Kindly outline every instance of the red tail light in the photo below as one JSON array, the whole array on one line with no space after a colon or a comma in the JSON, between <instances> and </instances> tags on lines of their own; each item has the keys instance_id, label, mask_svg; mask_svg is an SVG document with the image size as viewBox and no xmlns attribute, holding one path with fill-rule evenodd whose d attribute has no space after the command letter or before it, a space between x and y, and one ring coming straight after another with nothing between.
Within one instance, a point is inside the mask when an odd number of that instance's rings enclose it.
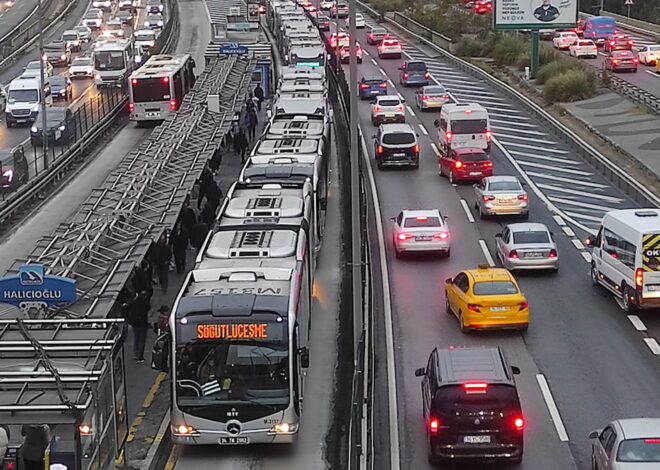
<instances>
[{"instance_id":1,"label":"red tail light","mask_svg":"<svg viewBox=\"0 0 660 470\"><path fill-rule=\"evenodd\" d=\"M430 432L434 434L438 432L440 425L439 420L436 418L430 418L428 424L428 428Z\"/></svg>"},{"instance_id":2,"label":"red tail light","mask_svg":"<svg viewBox=\"0 0 660 470\"><path fill-rule=\"evenodd\" d=\"M430 75L427 71L424 75L425 78L429 78L430 76Z\"/></svg>"},{"instance_id":3,"label":"red tail light","mask_svg":"<svg viewBox=\"0 0 660 470\"><path fill-rule=\"evenodd\" d=\"M487 383L477 382L471 382L467 383L463 383L463 388L466 390L485 390L489 387Z\"/></svg>"},{"instance_id":4,"label":"red tail light","mask_svg":"<svg viewBox=\"0 0 660 470\"><path fill-rule=\"evenodd\" d=\"M442 240L445 240L449 238L449 234L446 232L440 232L438 233L433 235L433 239L434 238Z\"/></svg>"},{"instance_id":5,"label":"red tail light","mask_svg":"<svg viewBox=\"0 0 660 470\"><path fill-rule=\"evenodd\" d=\"M479 306L475 304L468 304L467 306L468 310L470 310L476 312L480 312ZM468 385L471 385L469 384L465 384L463 385L467 388Z\"/></svg>"},{"instance_id":6,"label":"red tail light","mask_svg":"<svg viewBox=\"0 0 660 470\"><path fill-rule=\"evenodd\" d=\"M551 249L548 256L550 258L556 258L557 256L557 251L555 249Z\"/></svg>"},{"instance_id":7,"label":"red tail light","mask_svg":"<svg viewBox=\"0 0 660 470\"><path fill-rule=\"evenodd\" d=\"M131 81L132 85L137 85L138 81L136 78L133 78Z\"/></svg>"},{"instance_id":8,"label":"red tail light","mask_svg":"<svg viewBox=\"0 0 660 470\"><path fill-rule=\"evenodd\" d=\"M365 84L361 84L360 87L360 89L368 89L369 87L369 85Z\"/></svg>"},{"instance_id":9,"label":"red tail light","mask_svg":"<svg viewBox=\"0 0 660 470\"><path fill-rule=\"evenodd\" d=\"M492 130L487 130L485 131L485 135L488 141L489 140L492 138Z\"/></svg>"},{"instance_id":10,"label":"red tail light","mask_svg":"<svg viewBox=\"0 0 660 470\"><path fill-rule=\"evenodd\" d=\"M522 417L517 417L519 418L514 419L514 427L519 431L523 430L524 426L524 421Z\"/></svg>"},{"instance_id":11,"label":"red tail light","mask_svg":"<svg viewBox=\"0 0 660 470\"><path fill-rule=\"evenodd\" d=\"M420 221L427 221L428 219L428 217L426 216L419 216L415 217L415 220Z\"/></svg>"},{"instance_id":12,"label":"red tail light","mask_svg":"<svg viewBox=\"0 0 660 470\"><path fill-rule=\"evenodd\" d=\"M637 58L634 58L633 60L634 61L632 62L636 64L640 62L639 61Z\"/></svg>"},{"instance_id":13,"label":"red tail light","mask_svg":"<svg viewBox=\"0 0 660 470\"><path fill-rule=\"evenodd\" d=\"M627 44L631 46L633 45L633 40L629 40L628 42L627 40Z\"/></svg>"},{"instance_id":14,"label":"red tail light","mask_svg":"<svg viewBox=\"0 0 660 470\"><path fill-rule=\"evenodd\" d=\"M637 291L641 291L643 286L644 275L644 271L641 268L637 268L635 272L635 284Z\"/></svg>"},{"instance_id":15,"label":"red tail light","mask_svg":"<svg viewBox=\"0 0 660 470\"><path fill-rule=\"evenodd\" d=\"M177 104L176 100L170 100L169 104L170 110L176 110L177 108Z\"/></svg>"},{"instance_id":16,"label":"red tail light","mask_svg":"<svg viewBox=\"0 0 660 470\"><path fill-rule=\"evenodd\" d=\"M409 74L408 73L404 73L403 76L404 79L408 79L409 78Z\"/></svg>"},{"instance_id":17,"label":"red tail light","mask_svg":"<svg viewBox=\"0 0 660 470\"><path fill-rule=\"evenodd\" d=\"M397 111L404 111L404 109L403 105L399 105L398 107L397 105Z\"/></svg>"},{"instance_id":18,"label":"red tail light","mask_svg":"<svg viewBox=\"0 0 660 470\"><path fill-rule=\"evenodd\" d=\"M527 201L528 199L528 195L526 194L521 194L523 195L518 195L518 199L523 201Z\"/></svg>"},{"instance_id":19,"label":"red tail light","mask_svg":"<svg viewBox=\"0 0 660 470\"><path fill-rule=\"evenodd\" d=\"M405 233L398 233L397 236L398 239L402 241L404 241L413 238L413 236L409 234Z\"/></svg>"},{"instance_id":20,"label":"red tail light","mask_svg":"<svg viewBox=\"0 0 660 470\"><path fill-rule=\"evenodd\" d=\"M133 112L135 108L135 103L131 102L129 102L128 105L129 112Z\"/></svg>"},{"instance_id":21,"label":"red tail light","mask_svg":"<svg viewBox=\"0 0 660 470\"><path fill-rule=\"evenodd\" d=\"M426 100L429 99L429 96L425 95L422 95L421 98L422 100Z\"/></svg>"},{"instance_id":22,"label":"red tail light","mask_svg":"<svg viewBox=\"0 0 660 470\"><path fill-rule=\"evenodd\" d=\"M493 195L489 196L482 196L482 201L486 202L490 201L495 200L495 196L491 196Z\"/></svg>"},{"instance_id":23,"label":"red tail light","mask_svg":"<svg viewBox=\"0 0 660 470\"><path fill-rule=\"evenodd\" d=\"M511 250L509 254L509 258L516 259L520 258L516 250Z\"/></svg>"},{"instance_id":24,"label":"red tail light","mask_svg":"<svg viewBox=\"0 0 660 470\"><path fill-rule=\"evenodd\" d=\"M377 105L375 107L374 105L374 110L375 112L379 112L383 109L379 106Z\"/></svg>"},{"instance_id":25,"label":"red tail light","mask_svg":"<svg viewBox=\"0 0 660 470\"><path fill-rule=\"evenodd\" d=\"M518 304L519 310L520 311L524 310L524 309L528 308L528 302L522 302Z\"/></svg>"},{"instance_id":26,"label":"red tail light","mask_svg":"<svg viewBox=\"0 0 660 470\"><path fill-rule=\"evenodd\" d=\"M446 134L446 138L447 142L451 142L453 134L451 132L447 132Z\"/></svg>"},{"instance_id":27,"label":"red tail light","mask_svg":"<svg viewBox=\"0 0 660 470\"><path fill-rule=\"evenodd\" d=\"M610 41L609 44L610 46L614 46L615 45L615 41Z\"/></svg>"},{"instance_id":28,"label":"red tail light","mask_svg":"<svg viewBox=\"0 0 660 470\"><path fill-rule=\"evenodd\" d=\"M419 144L415 144L414 148L413 146L413 150L415 153L419 153L420 149Z\"/></svg>"},{"instance_id":29,"label":"red tail light","mask_svg":"<svg viewBox=\"0 0 660 470\"><path fill-rule=\"evenodd\" d=\"M378 145L376 149L376 153L378 154L382 154L384 151L384 150L382 145Z\"/></svg>"},{"instance_id":30,"label":"red tail light","mask_svg":"<svg viewBox=\"0 0 660 470\"><path fill-rule=\"evenodd\" d=\"M648 444L660 444L660 439L656 438L647 438L649 439L644 439L644 442Z\"/></svg>"},{"instance_id":31,"label":"red tail light","mask_svg":"<svg viewBox=\"0 0 660 470\"><path fill-rule=\"evenodd\" d=\"M613 64L617 64L621 61L618 59L613 59L612 62Z\"/></svg>"},{"instance_id":32,"label":"red tail light","mask_svg":"<svg viewBox=\"0 0 660 470\"><path fill-rule=\"evenodd\" d=\"M386 83L382 83L378 86L380 86L380 88L387 88L387 84Z\"/></svg>"},{"instance_id":33,"label":"red tail light","mask_svg":"<svg viewBox=\"0 0 660 470\"><path fill-rule=\"evenodd\" d=\"M446 100L449 99L449 95L447 94L445 94L441 97Z\"/></svg>"},{"instance_id":34,"label":"red tail light","mask_svg":"<svg viewBox=\"0 0 660 470\"><path fill-rule=\"evenodd\" d=\"M162 77L161 81L166 84L169 83L169 77Z\"/></svg>"},{"instance_id":35,"label":"red tail light","mask_svg":"<svg viewBox=\"0 0 660 470\"><path fill-rule=\"evenodd\" d=\"M483 167L488 168L492 168L493 166L493 162L491 161L487 161L483 163Z\"/></svg>"},{"instance_id":36,"label":"red tail light","mask_svg":"<svg viewBox=\"0 0 660 470\"><path fill-rule=\"evenodd\" d=\"M463 163L460 161L455 161L454 163L454 167L458 169L463 167Z\"/></svg>"}]
</instances>

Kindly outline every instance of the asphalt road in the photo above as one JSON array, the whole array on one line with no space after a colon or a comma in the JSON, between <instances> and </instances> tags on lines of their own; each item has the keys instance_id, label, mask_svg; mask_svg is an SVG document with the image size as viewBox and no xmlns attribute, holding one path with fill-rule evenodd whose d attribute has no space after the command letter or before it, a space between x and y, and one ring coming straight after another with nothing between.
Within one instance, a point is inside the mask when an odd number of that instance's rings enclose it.
<instances>
[{"instance_id":1,"label":"asphalt road","mask_svg":"<svg viewBox=\"0 0 660 470\"><path fill-rule=\"evenodd\" d=\"M39 2L36 0L19 0L14 2L11 6L6 2L3 1L0 7L0 38L4 37L7 34L29 15L36 7Z\"/></svg>"},{"instance_id":2,"label":"asphalt road","mask_svg":"<svg viewBox=\"0 0 660 470\"><path fill-rule=\"evenodd\" d=\"M590 468L590 450L587 433L614 418L657 415L658 361L615 301L602 290L592 287L588 277L589 255L580 241L608 209L636 206L531 117L515 107L495 89L452 68L431 52L401 38L407 56L425 60L434 78L443 84L457 100L479 102L490 110L497 143L492 151L496 175L524 175L530 193L531 221L545 223L555 234L562 266L558 275L521 275L517 277L530 303L531 321L528 334L512 333L461 334L456 319L444 313L443 279L494 257L494 235L514 219L480 220L473 208L467 216L462 200L472 209L474 199L471 184L453 186L438 175L437 158L431 143L437 142L433 121L438 116L414 109L414 89L405 89L398 84L400 60L378 60L375 46L368 46L364 30L357 37L367 54L357 76L385 74L391 80L389 93L401 93L410 107L406 120L419 130L422 152L419 170L379 170L372 164L384 227L393 321L399 446L401 468L428 468L419 379L414 377L414 368L423 367L433 346L501 345L512 362L523 369L518 381L526 421L524 469L571 469L574 461L580 469ZM391 243L392 232L388 219L404 208L438 208L448 216L453 242L451 259L395 259ZM547 402L537 382L541 373L546 379L568 435L568 446L561 442L556 428L549 415ZM369 102L360 102L360 125L373 159L373 145L370 138L376 131L371 123ZM385 382L381 382L380 401L388 398ZM653 313L642 314L643 320L652 323ZM488 246L488 256L482 251L481 240Z\"/></svg>"}]
</instances>

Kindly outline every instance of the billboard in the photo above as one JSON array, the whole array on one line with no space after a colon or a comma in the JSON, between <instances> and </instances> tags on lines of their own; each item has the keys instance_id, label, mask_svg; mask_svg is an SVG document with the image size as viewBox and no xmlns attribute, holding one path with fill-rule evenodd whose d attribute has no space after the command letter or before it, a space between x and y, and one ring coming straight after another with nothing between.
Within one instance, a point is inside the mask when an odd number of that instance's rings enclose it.
<instances>
[{"instance_id":1,"label":"billboard","mask_svg":"<svg viewBox=\"0 0 660 470\"><path fill-rule=\"evenodd\" d=\"M568 28L576 25L578 16L578 0L494 0L494 6L493 17L494 29L545 29Z\"/></svg>"}]
</instances>

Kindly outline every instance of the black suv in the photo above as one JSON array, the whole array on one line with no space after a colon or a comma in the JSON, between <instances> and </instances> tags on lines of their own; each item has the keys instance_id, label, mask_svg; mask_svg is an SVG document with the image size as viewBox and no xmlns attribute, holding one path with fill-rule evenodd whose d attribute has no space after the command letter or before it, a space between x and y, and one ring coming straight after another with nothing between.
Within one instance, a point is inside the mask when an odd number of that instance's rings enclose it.
<instances>
[{"instance_id":1,"label":"black suv","mask_svg":"<svg viewBox=\"0 0 660 470\"><path fill-rule=\"evenodd\" d=\"M427 366L416 370L415 375L422 378L423 411L429 445L428 455L430 463L436 464L444 460L459 461L507 460L520 463L523 455L523 434L524 420L513 374L521 373L517 367L510 366L501 349L495 348L464 348L434 349L429 358Z\"/></svg>"},{"instance_id":2,"label":"black suv","mask_svg":"<svg viewBox=\"0 0 660 470\"><path fill-rule=\"evenodd\" d=\"M27 182L29 178L29 170L27 160L22 146L18 146L12 150L0 150L0 191L11 191L16 189Z\"/></svg>"},{"instance_id":3,"label":"black suv","mask_svg":"<svg viewBox=\"0 0 660 470\"><path fill-rule=\"evenodd\" d=\"M411 166L416 169L419 168L419 157L420 149L416 133L410 125L404 123L402 124L380 124L377 135L374 135L374 142L375 158L379 169L383 169L385 165L398 166Z\"/></svg>"}]
</instances>

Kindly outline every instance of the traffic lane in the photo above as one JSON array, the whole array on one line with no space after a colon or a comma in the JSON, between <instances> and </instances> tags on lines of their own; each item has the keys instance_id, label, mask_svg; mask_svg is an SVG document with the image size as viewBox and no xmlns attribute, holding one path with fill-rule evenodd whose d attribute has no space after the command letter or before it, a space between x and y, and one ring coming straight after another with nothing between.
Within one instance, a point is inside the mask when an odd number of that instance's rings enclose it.
<instances>
[{"instance_id":1,"label":"traffic lane","mask_svg":"<svg viewBox=\"0 0 660 470\"><path fill-rule=\"evenodd\" d=\"M558 461L563 468L572 468L572 463L567 447L559 442L536 381L537 369L519 333L505 333L465 335L460 332L456 318L444 313L444 279L453 276L463 269L472 268L488 260L479 248L479 234L468 220L454 188L437 175L437 159L425 134L421 133L419 138L422 150L419 170L378 171L374 161L373 144L367 142L372 170L379 189L380 207L385 226L384 233L390 278L394 324L399 405L399 418L401 459L408 467L419 466L430 468L426 460L426 435L422 417L420 380L414 376L415 368L424 366L433 347L460 346L501 346L512 359L520 362L524 372L518 379L520 393L525 415L529 424L526 433L526 454L523 468L555 469ZM400 260L396 259L393 250L393 231L390 219L404 208L413 209L438 208L447 216L452 240L452 254L449 259L427 256L413 256ZM361 127L365 138L369 138L375 128L371 123L369 103L362 101L359 105ZM369 61L358 67L361 74L379 74L378 69ZM418 125L415 116L407 115L407 123Z\"/></svg>"},{"instance_id":2,"label":"traffic lane","mask_svg":"<svg viewBox=\"0 0 660 470\"><path fill-rule=\"evenodd\" d=\"M587 434L616 416L652 415L655 410L652 406L656 384L639 391L640 395L647 394L644 399L628 407L620 397L626 397L630 381L618 379L624 375L630 380L639 379L649 374L657 376L657 364L641 337L631 326L625 315L611 297L590 286L588 275L588 264L573 244L572 238L566 235L542 202L530 189L531 220L546 224L556 235L560 257L561 269L559 275L541 276L517 275L523 290L529 298L531 307L531 326L525 342L539 367L547 376L552 390L560 395L561 400L557 400L562 416L568 416L566 423L571 441L571 448L579 465L588 465L590 456ZM491 254L495 259L495 234L501 231L504 224L518 221L514 219L491 219L474 223L482 237L487 243ZM518 174L515 169L496 145L492 152L495 174ZM421 113L415 109L415 117L422 121L435 140L434 120L438 113ZM471 209L475 201L471 185L458 185L458 192ZM580 305L581 317L557 321L557 312L572 312ZM394 76L398 65L389 60L377 62L382 69ZM405 89L397 85L397 91L410 101L414 96L414 89ZM575 377L590 377L596 369L604 372L590 382L576 381ZM578 361L567 359L576 355L585 347L592 353ZM605 324L612 324L610 328L596 339L592 332L602 330ZM637 370L629 371L631 362L620 360L627 355L634 364L641 364ZM612 344L603 355L601 342L604 338ZM583 286L582 292L574 290L577 285ZM612 410L620 410L622 414L613 414Z\"/></svg>"},{"instance_id":3,"label":"traffic lane","mask_svg":"<svg viewBox=\"0 0 660 470\"><path fill-rule=\"evenodd\" d=\"M13 6L3 9L2 13L0 13L0 39L6 35L25 19L37 6L38 2L34 0L17 0Z\"/></svg>"}]
</instances>

